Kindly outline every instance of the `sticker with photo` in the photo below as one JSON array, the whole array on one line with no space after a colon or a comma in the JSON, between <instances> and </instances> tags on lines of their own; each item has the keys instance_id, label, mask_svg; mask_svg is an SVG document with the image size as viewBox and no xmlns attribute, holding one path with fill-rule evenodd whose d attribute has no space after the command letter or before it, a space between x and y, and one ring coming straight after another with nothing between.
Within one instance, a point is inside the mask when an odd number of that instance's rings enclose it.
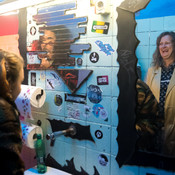
<instances>
[{"instance_id":1,"label":"sticker with photo","mask_svg":"<svg viewBox=\"0 0 175 175\"><path fill-rule=\"evenodd\" d=\"M98 102L99 104L102 99L102 91L98 86L94 85L89 85L88 89L86 90L88 91L87 94L89 99L92 103L96 103L97 104Z\"/></svg>"},{"instance_id":2,"label":"sticker with photo","mask_svg":"<svg viewBox=\"0 0 175 175\"><path fill-rule=\"evenodd\" d=\"M61 96L61 95L56 94L54 98L54 102L56 106L61 106L63 101L63 100Z\"/></svg>"}]
</instances>

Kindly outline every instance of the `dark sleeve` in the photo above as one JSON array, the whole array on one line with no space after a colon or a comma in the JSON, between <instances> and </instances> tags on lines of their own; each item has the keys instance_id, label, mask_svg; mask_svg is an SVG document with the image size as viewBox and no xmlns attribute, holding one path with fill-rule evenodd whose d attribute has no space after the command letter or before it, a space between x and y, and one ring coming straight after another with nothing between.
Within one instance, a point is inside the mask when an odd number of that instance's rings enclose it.
<instances>
[{"instance_id":1,"label":"dark sleeve","mask_svg":"<svg viewBox=\"0 0 175 175\"><path fill-rule=\"evenodd\" d=\"M155 97L150 89L148 85L139 79L138 80L136 85L137 93L137 113L139 114L143 114L156 115L158 111L158 103Z\"/></svg>"},{"instance_id":2,"label":"dark sleeve","mask_svg":"<svg viewBox=\"0 0 175 175\"><path fill-rule=\"evenodd\" d=\"M24 173L24 164L21 158L22 140L22 134L21 129L18 112L17 111L12 104L10 104L6 101L0 99L0 163L0 170L2 174L11 175L23 175Z\"/></svg>"}]
</instances>

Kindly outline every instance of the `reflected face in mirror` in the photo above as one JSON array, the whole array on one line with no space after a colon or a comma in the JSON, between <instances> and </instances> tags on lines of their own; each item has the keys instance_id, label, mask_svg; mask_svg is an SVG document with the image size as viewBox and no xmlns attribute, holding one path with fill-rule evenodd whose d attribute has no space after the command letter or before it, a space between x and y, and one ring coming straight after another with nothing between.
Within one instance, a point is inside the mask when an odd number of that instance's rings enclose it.
<instances>
[{"instance_id":1,"label":"reflected face in mirror","mask_svg":"<svg viewBox=\"0 0 175 175\"><path fill-rule=\"evenodd\" d=\"M50 54L52 53L54 49L54 45L56 40L56 36L55 36L54 32L53 32L49 30L45 30L44 34L42 38L41 49L44 51L48 51L49 55Z\"/></svg>"},{"instance_id":2,"label":"reflected face in mirror","mask_svg":"<svg viewBox=\"0 0 175 175\"><path fill-rule=\"evenodd\" d=\"M153 54L153 62L152 66L148 69L147 74L147 78L146 82L149 90L152 95L157 101L157 112L152 116L149 110L147 114L149 118L145 124L144 119L146 117L139 114L137 117L141 120L141 129L149 125L154 128L157 128L152 140L154 144L153 148L150 149L150 144L149 147L145 149L145 144L141 143L142 149L153 152L157 152L157 153L169 156L175 156L175 145L174 138L175 134L174 127L175 123L174 122L175 107L174 103L175 95L175 72L174 74L175 66L175 57L174 53L175 49L175 32L167 31L162 33L157 37L156 46L157 46ZM148 132L144 133L142 131L142 140L148 140L145 135L149 133ZM149 98L145 101L149 101L153 98ZM151 122L155 119L154 123ZM145 95L146 98L146 92Z\"/></svg>"},{"instance_id":3,"label":"reflected face in mirror","mask_svg":"<svg viewBox=\"0 0 175 175\"><path fill-rule=\"evenodd\" d=\"M49 30L45 30L44 33L44 34L41 38L41 49L42 51L46 51L48 53L46 54L40 54L39 56L40 61L41 59L41 63L40 67L45 68L49 68L52 64L54 60L53 55L56 39L55 33Z\"/></svg>"},{"instance_id":4,"label":"reflected face in mirror","mask_svg":"<svg viewBox=\"0 0 175 175\"><path fill-rule=\"evenodd\" d=\"M174 62L173 53L173 47L172 40L171 36L167 35L166 35L162 37L159 44L159 51L164 63L165 63L166 66L168 63L168 66L170 61L170 63Z\"/></svg>"}]
</instances>

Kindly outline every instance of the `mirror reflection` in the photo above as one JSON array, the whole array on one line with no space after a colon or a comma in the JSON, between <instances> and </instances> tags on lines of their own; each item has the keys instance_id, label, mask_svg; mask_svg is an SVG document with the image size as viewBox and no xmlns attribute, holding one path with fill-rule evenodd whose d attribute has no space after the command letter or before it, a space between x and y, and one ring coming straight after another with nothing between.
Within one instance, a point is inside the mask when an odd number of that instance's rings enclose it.
<instances>
[{"instance_id":1,"label":"mirror reflection","mask_svg":"<svg viewBox=\"0 0 175 175\"><path fill-rule=\"evenodd\" d=\"M135 14L135 18L137 23L136 35L140 42L136 50L136 55L138 59L137 70L138 68L138 75L139 79L136 84L137 88L137 98L138 96L136 115L137 113L136 122L136 129L139 135L139 138L137 144L137 149L148 152L154 152L171 157L175 156L175 95L175 70L174 72L175 64L175 25L174 21L175 17L175 11L170 9L175 8L175 1L170 1L170 0L161 2L157 0L151 0L147 7Z\"/></svg>"}]
</instances>

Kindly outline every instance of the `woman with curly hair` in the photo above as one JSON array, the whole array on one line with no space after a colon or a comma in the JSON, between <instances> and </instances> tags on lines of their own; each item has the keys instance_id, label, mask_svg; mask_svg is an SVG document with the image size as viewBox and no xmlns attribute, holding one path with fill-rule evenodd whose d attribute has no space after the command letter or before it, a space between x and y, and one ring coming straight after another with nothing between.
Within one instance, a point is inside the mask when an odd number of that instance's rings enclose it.
<instances>
[{"instance_id":1,"label":"woman with curly hair","mask_svg":"<svg viewBox=\"0 0 175 175\"><path fill-rule=\"evenodd\" d=\"M153 60L152 64L153 66L148 70L147 79L147 83L153 93L159 104L159 117L164 120L164 125L162 128L162 138L161 136L162 146L161 153L171 156L175 156L175 100L175 70L174 72L175 64L175 32L163 32L158 36L156 45L156 49L153 55Z\"/></svg>"},{"instance_id":2,"label":"woman with curly hair","mask_svg":"<svg viewBox=\"0 0 175 175\"><path fill-rule=\"evenodd\" d=\"M0 50L0 163L0 174L13 175L23 175L24 173L24 164L20 156L22 147L22 134L19 117L19 113L17 108L14 102L21 90L21 84L24 78L23 64L24 66L23 58L12 53L6 51Z\"/></svg>"}]
</instances>

